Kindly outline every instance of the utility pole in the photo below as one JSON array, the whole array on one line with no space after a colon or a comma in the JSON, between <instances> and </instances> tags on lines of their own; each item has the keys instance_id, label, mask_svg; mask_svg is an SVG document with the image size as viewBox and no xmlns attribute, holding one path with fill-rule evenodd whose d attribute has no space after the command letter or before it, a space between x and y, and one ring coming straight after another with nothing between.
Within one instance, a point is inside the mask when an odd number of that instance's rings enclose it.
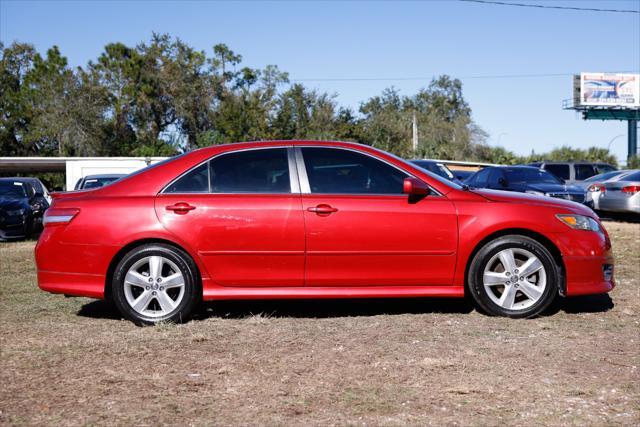
<instances>
[{"instance_id":1,"label":"utility pole","mask_svg":"<svg viewBox=\"0 0 640 427\"><path fill-rule=\"evenodd\" d=\"M638 120L637 119L633 120L628 120L628 151L627 162L629 162L633 157L638 155L637 135L638 127Z\"/></svg>"},{"instance_id":2,"label":"utility pole","mask_svg":"<svg viewBox=\"0 0 640 427\"><path fill-rule=\"evenodd\" d=\"M417 121L415 112L413 113L412 124L412 141L413 153L416 154L418 146L418 134Z\"/></svg>"}]
</instances>

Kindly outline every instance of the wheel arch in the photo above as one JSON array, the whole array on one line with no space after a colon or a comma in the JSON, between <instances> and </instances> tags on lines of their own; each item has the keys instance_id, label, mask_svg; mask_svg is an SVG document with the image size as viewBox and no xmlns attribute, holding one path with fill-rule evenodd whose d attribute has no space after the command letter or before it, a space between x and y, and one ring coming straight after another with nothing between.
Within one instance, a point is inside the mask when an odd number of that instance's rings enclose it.
<instances>
[{"instance_id":1,"label":"wheel arch","mask_svg":"<svg viewBox=\"0 0 640 427\"><path fill-rule=\"evenodd\" d=\"M137 247L149 244L163 244L171 246L179 250L189 257L190 260L195 268L196 280L196 285L200 288L200 292L202 292L202 276L199 265L189 252L185 248L170 240L159 238L145 238L133 241L122 247L112 258L109 264L105 278L105 285L104 296L107 301L111 298L112 282L116 267L125 255L133 249Z\"/></svg>"},{"instance_id":2,"label":"wheel arch","mask_svg":"<svg viewBox=\"0 0 640 427\"><path fill-rule=\"evenodd\" d=\"M468 276L470 267L477 253L488 243L500 237L511 235L518 235L528 237L543 245L551 254L559 269L560 280L558 292L563 296L566 295L566 269L560 249L547 237L540 233L529 229L521 228L506 228L494 232L486 236L480 241L475 246L468 258L465 267L464 281L465 293L468 292Z\"/></svg>"}]
</instances>

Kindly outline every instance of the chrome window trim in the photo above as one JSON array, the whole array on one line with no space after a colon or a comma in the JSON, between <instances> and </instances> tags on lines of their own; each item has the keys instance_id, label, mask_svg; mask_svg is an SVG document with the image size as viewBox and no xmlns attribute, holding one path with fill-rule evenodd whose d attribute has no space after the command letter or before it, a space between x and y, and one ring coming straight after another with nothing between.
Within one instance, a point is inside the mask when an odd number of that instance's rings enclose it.
<instances>
[{"instance_id":1,"label":"chrome window trim","mask_svg":"<svg viewBox=\"0 0 640 427\"><path fill-rule=\"evenodd\" d=\"M296 156L293 146L287 147L287 152L289 172L291 190L291 194L301 194L300 183L298 169L296 162ZM273 194L272 192L267 194Z\"/></svg>"},{"instance_id":2,"label":"chrome window trim","mask_svg":"<svg viewBox=\"0 0 640 427\"><path fill-rule=\"evenodd\" d=\"M387 161L362 151L346 147L341 147L318 145L301 145L295 146L296 158L296 163L298 167L298 174L300 178L300 186L302 194L312 194L320 196L338 195L343 196L375 196L398 197L396 196L408 197L403 193L394 194L384 193L315 193L311 192L307 173L302 152L302 148L324 148L329 149L349 151L366 156L392 167L410 177L419 179L407 171ZM427 183L424 183L428 185L432 193L431 197L442 197L441 193Z\"/></svg>"},{"instance_id":3,"label":"chrome window trim","mask_svg":"<svg viewBox=\"0 0 640 427\"><path fill-rule=\"evenodd\" d=\"M292 157L290 153L292 148L291 144L281 146L255 147L236 150L232 150L217 154L195 165L172 180L160 190L158 194L175 195L263 195L292 195L300 193L297 173L297 169L295 170L291 167L292 163ZM210 165L207 165L208 183L209 188L208 191L190 192L166 192L167 189L177 181L202 165L223 156L242 152L262 150L268 150L271 149L285 149L287 154L290 183L290 193L258 192L235 192L215 193L211 191Z\"/></svg>"}]
</instances>

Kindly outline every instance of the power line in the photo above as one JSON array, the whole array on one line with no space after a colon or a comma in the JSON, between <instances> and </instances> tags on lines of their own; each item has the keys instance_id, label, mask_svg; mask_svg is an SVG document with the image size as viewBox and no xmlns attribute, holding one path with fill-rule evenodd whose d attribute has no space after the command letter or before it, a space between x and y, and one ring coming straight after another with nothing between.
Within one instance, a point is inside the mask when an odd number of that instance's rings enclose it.
<instances>
[{"instance_id":1,"label":"power line","mask_svg":"<svg viewBox=\"0 0 640 427\"><path fill-rule=\"evenodd\" d=\"M291 79L292 81L299 82L344 82L367 81L418 81L431 80L433 76L427 77L382 77L360 78L313 78ZM463 80L476 79L500 79L535 78L574 76L577 73L546 73L544 74L515 74L493 75L479 75L461 76L456 78ZM612 71L607 73L626 73L635 72L637 71Z\"/></svg>"},{"instance_id":2,"label":"power line","mask_svg":"<svg viewBox=\"0 0 640 427\"><path fill-rule=\"evenodd\" d=\"M515 3L498 1L488 0L459 0L457 1L483 4L505 6L527 7L534 8L549 9L568 10L575 11L596 12L619 13L625 13L640 14L640 10L628 9L630 10L619 9L586 8L579 7L563 6L549 5L533 4Z\"/></svg>"}]
</instances>

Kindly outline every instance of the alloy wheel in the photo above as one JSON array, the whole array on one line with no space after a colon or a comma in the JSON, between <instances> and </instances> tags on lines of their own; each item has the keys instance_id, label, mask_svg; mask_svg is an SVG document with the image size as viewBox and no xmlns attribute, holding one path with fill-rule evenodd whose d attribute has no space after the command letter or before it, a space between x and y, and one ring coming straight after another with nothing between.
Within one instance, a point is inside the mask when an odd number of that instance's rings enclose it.
<instances>
[{"instance_id":1,"label":"alloy wheel","mask_svg":"<svg viewBox=\"0 0 640 427\"><path fill-rule=\"evenodd\" d=\"M524 310L537 303L543 296L547 283L547 275L543 263L532 253L522 248L507 248L494 255L485 266L483 277L483 285L486 293L492 302L504 309L513 311Z\"/></svg>"},{"instance_id":2,"label":"alloy wheel","mask_svg":"<svg viewBox=\"0 0 640 427\"><path fill-rule=\"evenodd\" d=\"M183 274L174 262L162 256L154 255L142 258L133 264L129 269L124 279L124 294L127 302L134 311L142 315L153 318L166 316L173 312L180 304L185 294L185 282Z\"/></svg>"}]
</instances>

